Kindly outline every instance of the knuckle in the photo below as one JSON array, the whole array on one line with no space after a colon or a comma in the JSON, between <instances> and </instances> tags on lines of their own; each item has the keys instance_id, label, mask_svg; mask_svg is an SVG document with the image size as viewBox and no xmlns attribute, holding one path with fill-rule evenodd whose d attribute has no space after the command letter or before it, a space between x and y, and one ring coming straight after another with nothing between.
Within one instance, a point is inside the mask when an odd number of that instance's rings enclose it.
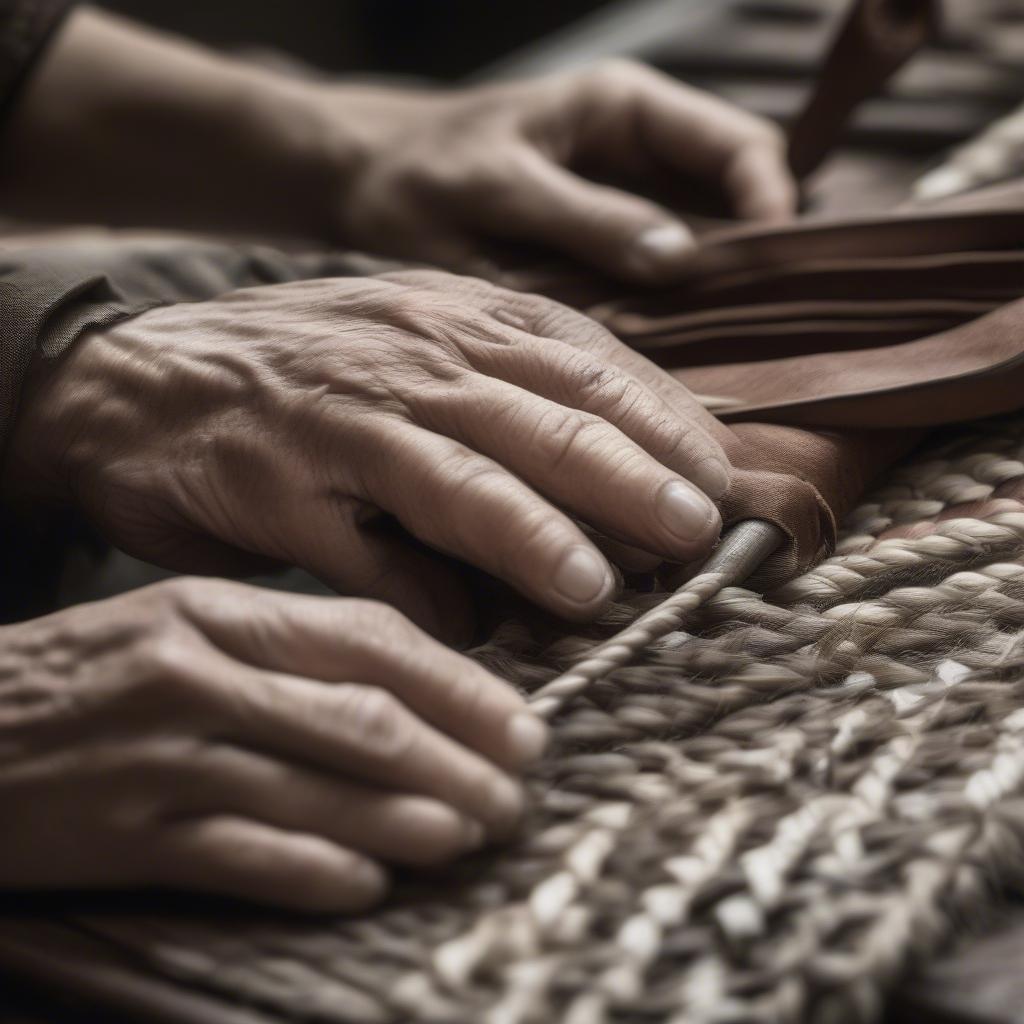
<instances>
[{"instance_id":1,"label":"knuckle","mask_svg":"<svg viewBox=\"0 0 1024 1024\"><path fill-rule=\"evenodd\" d=\"M551 300L540 298L535 302L521 305L533 326L534 333L544 338L562 342L570 351L588 355L592 358L608 358L620 344L610 331L592 318L572 308Z\"/></svg>"},{"instance_id":2,"label":"knuckle","mask_svg":"<svg viewBox=\"0 0 1024 1024\"><path fill-rule=\"evenodd\" d=\"M449 510L454 510L465 500L467 509L472 510L474 499L487 492L491 488L501 488L507 481L508 474L500 466L486 458L468 450L466 451L454 451L444 456L438 469L446 483Z\"/></svg>"},{"instance_id":3,"label":"knuckle","mask_svg":"<svg viewBox=\"0 0 1024 1024\"><path fill-rule=\"evenodd\" d=\"M581 355L574 358L567 367L567 379L575 396L585 399L595 398L616 403L623 398L629 389L629 380L615 368Z\"/></svg>"},{"instance_id":4,"label":"knuckle","mask_svg":"<svg viewBox=\"0 0 1024 1024\"><path fill-rule=\"evenodd\" d=\"M743 119L738 126L727 157L730 169L737 167L753 157L772 155L781 159L786 149L787 141L784 132L776 124L751 116Z\"/></svg>"},{"instance_id":5,"label":"knuckle","mask_svg":"<svg viewBox=\"0 0 1024 1024\"><path fill-rule=\"evenodd\" d=\"M663 416L659 418L652 417L650 423L650 441L647 447L657 449L658 453L674 454L691 447L695 447L696 435L696 429L693 425L672 417Z\"/></svg>"},{"instance_id":6,"label":"knuckle","mask_svg":"<svg viewBox=\"0 0 1024 1024\"><path fill-rule=\"evenodd\" d=\"M760 118L751 118L751 133L755 141L765 147L783 153L787 144L787 138L783 129L776 123Z\"/></svg>"},{"instance_id":7,"label":"knuckle","mask_svg":"<svg viewBox=\"0 0 1024 1024\"><path fill-rule=\"evenodd\" d=\"M193 605L210 583L198 577L186 576L180 576L161 581L149 587L147 596L159 603L168 606L173 609L180 609Z\"/></svg>"},{"instance_id":8,"label":"knuckle","mask_svg":"<svg viewBox=\"0 0 1024 1024\"><path fill-rule=\"evenodd\" d=\"M211 681L195 669L195 653L190 635L185 629L161 624L142 635L136 643L134 652L135 682L133 689L137 697L146 704L172 705L175 710L181 711L190 705L203 703L212 691Z\"/></svg>"},{"instance_id":9,"label":"knuckle","mask_svg":"<svg viewBox=\"0 0 1024 1024\"><path fill-rule=\"evenodd\" d=\"M581 454L596 440L596 436L604 432L606 425L601 418L592 414L575 410L554 412L540 417L536 424L532 441L534 450L549 470L559 470L567 462Z\"/></svg>"},{"instance_id":10,"label":"knuckle","mask_svg":"<svg viewBox=\"0 0 1024 1024\"><path fill-rule=\"evenodd\" d=\"M382 759L395 760L407 752L413 741L413 728L412 719L398 700L385 691L371 686L349 685L339 691L341 710L347 728L360 745Z\"/></svg>"},{"instance_id":11,"label":"knuckle","mask_svg":"<svg viewBox=\"0 0 1024 1024\"><path fill-rule=\"evenodd\" d=\"M416 268L389 271L378 276L377 280L395 285L426 290L436 290L443 289L450 280L452 275L446 272L426 267L414 267Z\"/></svg>"},{"instance_id":12,"label":"knuckle","mask_svg":"<svg viewBox=\"0 0 1024 1024\"><path fill-rule=\"evenodd\" d=\"M264 841L262 836L246 831L228 836L218 835L207 838L202 851L203 859L215 863L231 878L237 881L277 877L284 871L293 870L299 866L289 862L288 850Z\"/></svg>"},{"instance_id":13,"label":"knuckle","mask_svg":"<svg viewBox=\"0 0 1024 1024\"><path fill-rule=\"evenodd\" d=\"M355 639L369 640L376 646L383 644L390 644L395 640L405 637L412 632L412 625L398 609L383 601L359 598L347 600L348 614Z\"/></svg>"},{"instance_id":14,"label":"knuckle","mask_svg":"<svg viewBox=\"0 0 1024 1024\"><path fill-rule=\"evenodd\" d=\"M590 69L591 80L600 87L606 87L619 88L633 85L643 76L644 68L637 62L625 57L613 57L602 60Z\"/></svg>"},{"instance_id":15,"label":"knuckle","mask_svg":"<svg viewBox=\"0 0 1024 1024\"><path fill-rule=\"evenodd\" d=\"M145 674L145 681L159 683L175 680L184 675L184 670L188 662L187 645L183 632L163 625L159 625L154 629L148 632L138 642L138 652Z\"/></svg>"},{"instance_id":16,"label":"knuckle","mask_svg":"<svg viewBox=\"0 0 1024 1024\"><path fill-rule=\"evenodd\" d=\"M514 525L514 533L508 532L515 542L504 544L496 550L495 555L499 576L513 580L531 580L534 567L549 565L554 554L561 554L568 545L577 540L574 533L567 530L560 514L550 506L543 506L527 509L517 516Z\"/></svg>"},{"instance_id":17,"label":"knuckle","mask_svg":"<svg viewBox=\"0 0 1024 1024\"><path fill-rule=\"evenodd\" d=\"M215 751L220 750L220 744L199 736L171 734L148 738L142 755L138 760L140 770L150 773L149 780L156 782L178 781L183 770L189 772L197 766L204 771Z\"/></svg>"},{"instance_id":18,"label":"knuckle","mask_svg":"<svg viewBox=\"0 0 1024 1024\"><path fill-rule=\"evenodd\" d=\"M435 837L429 840L420 842L411 858L417 866L428 867L438 867L450 863L466 851L457 833L453 830L451 834L443 837Z\"/></svg>"},{"instance_id":19,"label":"knuckle","mask_svg":"<svg viewBox=\"0 0 1024 1024\"><path fill-rule=\"evenodd\" d=\"M467 720L474 720L478 718L484 706L485 700L485 687L477 671L465 670L455 673L450 679L447 686L447 693L448 701L458 712L461 717Z\"/></svg>"}]
</instances>

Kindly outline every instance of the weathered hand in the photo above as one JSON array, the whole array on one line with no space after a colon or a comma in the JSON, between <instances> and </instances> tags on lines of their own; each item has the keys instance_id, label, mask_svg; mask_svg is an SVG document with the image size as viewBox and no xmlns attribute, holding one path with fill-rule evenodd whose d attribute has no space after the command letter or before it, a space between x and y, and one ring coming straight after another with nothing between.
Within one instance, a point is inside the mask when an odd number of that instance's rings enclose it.
<instances>
[{"instance_id":1,"label":"weathered hand","mask_svg":"<svg viewBox=\"0 0 1024 1024\"><path fill-rule=\"evenodd\" d=\"M302 910L358 910L378 900L387 886L386 862L422 866L441 863L510 831L522 809L522 791L511 775L541 754L546 731L515 692L484 669L430 639L391 608L372 602L287 595L228 582L184 578L0 630L0 888L165 886L215 892Z\"/></svg>"},{"instance_id":2,"label":"weathered hand","mask_svg":"<svg viewBox=\"0 0 1024 1024\"><path fill-rule=\"evenodd\" d=\"M649 284L678 276L694 246L689 231L673 213L637 193L652 190L667 177L677 186L688 180L723 191L740 217L777 219L793 214L797 190L786 165L782 136L775 127L706 93L685 86L647 67L617 60L580 72L455 92L434 93L351 87L318 87L326 151L338 169L334 215L342 244L407 256L466 272L475 270L481 243L497 239L540 243L622 278ZM598 178L628 179L634 193L587 180L591 172Z\"/></svg>"},{"instance_id":3,"label":"weathered hand","mask_svg":"<svg viewBox=\"0 0 1024 1024\"><path fill-rule=\"evenodd\" d=\"M721 517L701 489L717 500L728 486L728 461L712 433L714 421L680 388L671 405L614 363L637 359L591 320L549 300L495 288L480 281L425 270L370 279L319 280L244 290L211 301L157 309L82 338L61 361L42 366L25 393L3 482L11 495L77 501L116 544L131 553L181 571L224 572L242 568L241 551L302 565L344 593L386 599L435 633L467 616L465 592L446 559L408 542L408 536L495 574L559 615L580 619L595 616L613 594L611 568L571 516L620 542L684 563L706 555L717 538ZM393 519L408 533L397 538Z\"/></svg>"},{"instance_id":4,"label":"weathered hand","mask_svg":"<svg viewBox=\"0 0 1024 1024\"><path fill-rule=\"evenodd\" d=\"M641 284L669 280L684 268L693 243L676 214L650 200L658 194L684 210L695 191L719 190L743 218L781 218L794 212L796 188L785 162L781 134L771 124L644 66L620 60L545 78L445 91L411 90L308 81L256 67L82 5L68 18L24 89L7 126L0 181L6 209L28 219L187 226L298 236L419 260L467 273L480 273L481 257L503 239L539 244Z\"/></svg>"}]
</instances>

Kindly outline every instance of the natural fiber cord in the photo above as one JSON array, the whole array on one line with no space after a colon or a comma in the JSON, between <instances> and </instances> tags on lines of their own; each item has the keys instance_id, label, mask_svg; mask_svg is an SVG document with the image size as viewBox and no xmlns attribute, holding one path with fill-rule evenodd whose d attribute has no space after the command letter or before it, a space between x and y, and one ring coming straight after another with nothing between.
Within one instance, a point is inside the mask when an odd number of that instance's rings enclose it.
<instances>
[{"instance_id":1,"label":"natural fiber cord","mask_svg":"<svg viewBox=\"0 0 1024 1024\"><path fill-rule=\"evenodd\" d=\"M81 914L66 923L130 955L137 969L263 1012L271 1019L357 1024L428 1021L450 1024L687 1024L870 1021L881 1015L886 991L910 965L930 956L952 931L1022 877L1024 845L1024 419L982 425L973 436L931 450L896 470L848 519L835 556L768 596L726 587L671 633L645 645L635 663L601 672L554 716L555 746L530 781L534 809L519 842L424 881L406 881L387 907L360 919L310 922L264 914ZM509 621L477 657L534 693L666 597L662 594L631 594L596 628L564 634L558 626Z\"/></svg>"},{"instance_id":2,"label":"natural fiber cord","mask_svg":"<svg viewBox=\"0 0 1024 1024\"><path fill-rule=\"evenodd\" d=\"M687 618L726 586L741 584L785 542L785 535L780 528L764 520L743 520L726 531L716 550L698 574L610 639L592 650L566 672L530 695L530 703L535 713L549 719L567 703L613 671L630 663L652 644L677 630Z\"/></svg>"}]
</instances>

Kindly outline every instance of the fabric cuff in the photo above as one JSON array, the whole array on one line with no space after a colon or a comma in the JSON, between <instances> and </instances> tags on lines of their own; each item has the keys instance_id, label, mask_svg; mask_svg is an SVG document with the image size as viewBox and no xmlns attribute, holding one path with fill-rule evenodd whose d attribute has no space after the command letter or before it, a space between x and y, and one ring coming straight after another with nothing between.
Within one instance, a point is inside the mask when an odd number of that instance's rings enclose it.
<instances>
[{"instance_id":1,"label":"fabric cuff","mask_svg":"<svg viewBox=\"0 0 1024 1024\"><path fill-rule=\"evenodd\" d=\"M26 248L0 249L0 450L4 444L17 409L19 393L33 358L57 359L86 331L115 323L157 306L205 300L239 288L319 277L364 275L388 269L371 258L342 253L287 254L267 246L232 246L186 239L155 237L129 240L99 233L74 242L63 241Z\"/></svg>"}]
</instances>

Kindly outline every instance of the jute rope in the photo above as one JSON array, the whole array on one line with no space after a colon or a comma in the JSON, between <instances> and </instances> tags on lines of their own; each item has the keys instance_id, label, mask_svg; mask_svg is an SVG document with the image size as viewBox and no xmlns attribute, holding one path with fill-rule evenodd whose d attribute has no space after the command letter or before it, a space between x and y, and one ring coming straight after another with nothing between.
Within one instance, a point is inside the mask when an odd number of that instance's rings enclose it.
<instances>
[{"instance_id":1,"label":"jute rope","mask_svg":"<svg viewBox=\"0 0 1024 1024\"><path fill-rule=\"evenodd\" d=\"M751 1024L878 1020L893 982L991 906L999 890L1024 886L1024 419L989 424L896 470L850 517L834 557L765 596L705 572L677 595L628 593L597 628L567 632L558 624L508 620L475 657L528 692L553 719L554 747L529 781L533 809L518 842L426 879L405 878L388 906L358 919L311 923L260 916L82 915L73 921L150 971L281 1020L347 1024L550 1024Z\"/></svg>"},{"instance_id":2,"label":"jute rope","mask_svg":"<svg viewBox=\"0 0 1024 1024\"><path fill-rule=\"evenodd\" d=\"M569 700L581 694L610 672L631 662L651 644L677 630L689 615L730 584L742 583L784 540L781 530L766 521L749 520L735 525L726 535L702 571L650 611L642 615L610 640L598 646L569 671L547 684L531 696L530 702L537 714L549 719Z\"/></svg>"}]
</instances>

